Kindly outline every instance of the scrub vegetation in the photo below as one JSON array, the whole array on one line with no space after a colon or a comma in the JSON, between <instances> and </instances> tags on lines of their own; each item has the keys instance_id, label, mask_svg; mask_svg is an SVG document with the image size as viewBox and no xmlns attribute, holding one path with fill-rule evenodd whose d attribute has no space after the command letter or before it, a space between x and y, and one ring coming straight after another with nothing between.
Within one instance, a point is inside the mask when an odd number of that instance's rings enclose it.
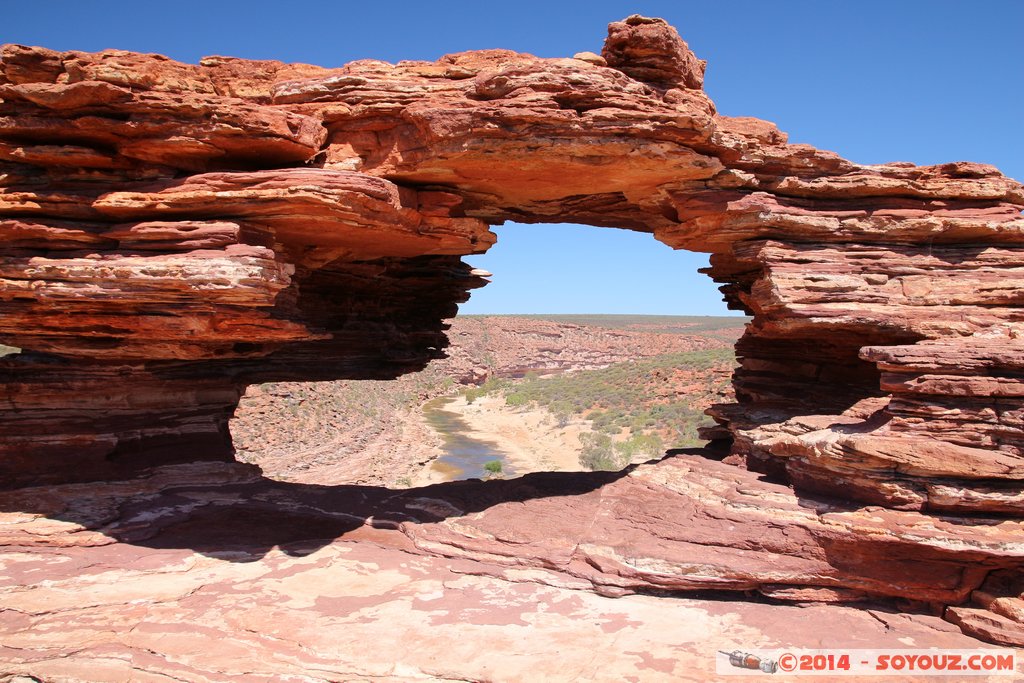
<instances>
[{"instance_id":1,"label":"scrub vegetation","mask_svg":"<svg viewBox=\"0 0 1024 683\"><path fill-rule=\"evenodd\" d=\"M693 447L701 444L697 431L698 426L709 423L702 410L726 397L735 360L732 349L712 349L659 356L644 360L619 363L603 368L546 376L530 373L520 380L490 379L480 386L463 391L469 403L483 395L501 393L510 407L545 408L563 425L578 417L587 420L595 431L581 436L584 448L580 460L587 468L597 470L617 470L631 462L660 455L666 448Z\"/></svg>"}]
</instances>

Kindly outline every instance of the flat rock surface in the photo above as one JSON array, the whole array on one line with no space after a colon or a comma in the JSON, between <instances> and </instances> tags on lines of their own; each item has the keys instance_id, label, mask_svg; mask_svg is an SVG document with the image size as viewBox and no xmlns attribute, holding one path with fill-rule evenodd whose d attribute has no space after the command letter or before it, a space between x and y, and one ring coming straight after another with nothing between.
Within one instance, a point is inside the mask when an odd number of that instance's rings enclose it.
<instances>
[{"instance_id":1,"label":"flat rock surface","mask_svg":"<svg viewBox=\"0 0 1024 683\"><path fill-rule=\"evenodd\" d=\"M897 613L885 605L778 605L737 593L680 598L660 592L610 597L596 593L592 582L550 556L550 544L558 545L566 510L615 497L630 480L652 482L672 461L641 467L629 475L571 475L577 483L565 496L549 497L537 481L463 482L398 492L378 487L301 485L266 480L251 466L215 463L161 467L140 480L20 490L0 496L0 667L5 673L59 681L203 681L454 680L534 681L541 671L545 681L702 681L715 679L715 652L761 648L977 648L983 645L936 616ZM489 544L492 552L443 551L437 538L461 531ZM619 542L642 546L656 535L628 517L619 527ZM502 520L509 505L521 507L516 518L484 540L478 531ZM488 502L503 487L536 492L516 502ZM519 544L520 562L504 562L493 549ZM751 473L710 462L710 470L734 470L741 479ZM615 545L616 539L592 540L591 545ZM687 521L681 516L675 528L680 534ZM770 487L762 495L781 497ZM528 555L544 560L530 566Z\"/></svg>"}]
</instances>

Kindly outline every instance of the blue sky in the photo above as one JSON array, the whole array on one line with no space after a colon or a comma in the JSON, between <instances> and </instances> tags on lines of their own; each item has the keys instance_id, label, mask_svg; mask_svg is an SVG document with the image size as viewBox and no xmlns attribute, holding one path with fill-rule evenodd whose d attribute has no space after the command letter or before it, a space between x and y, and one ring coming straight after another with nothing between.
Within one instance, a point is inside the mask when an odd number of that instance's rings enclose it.
<instances>
[{"instance_id":1,"label":"blue sky","mask_svg":"<svg viewBox=\"0 0 1024 683\"><path fill-rule=\"evenodd\" d=\"M698 56L709 61L705 88L723 114L755 116L776 122L796 142L807 142L864 163L904 160L922 164L964 159L992 163L1014 178L1024 179L1024 0L978 1L926 0L791 1L557 2L258 2L5 2L0 41L40 45L62 50L116 48L160 53L188 63L213 54L337 66L357 58L432 60L450 51L502 47L546 57L569 56L581 50L600 51L608 22L636 13L664 17L676 26ZM496 274L491 285L475 292L464 312L541 312L697 314L726 313L713 282L695 272L707 257L668 250L647 235L600 228L506 225L498 228L499 242L490 253L467 260Z\"/></svg>"}]
</instances>

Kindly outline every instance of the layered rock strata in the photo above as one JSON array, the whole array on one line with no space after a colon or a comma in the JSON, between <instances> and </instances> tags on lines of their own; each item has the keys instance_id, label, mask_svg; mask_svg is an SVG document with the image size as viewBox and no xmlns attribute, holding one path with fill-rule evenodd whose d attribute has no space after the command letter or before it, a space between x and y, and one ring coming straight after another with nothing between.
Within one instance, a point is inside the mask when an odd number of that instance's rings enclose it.
<instances>
[{"instance_id":1,"label":"layered rock strata","mask_svg":"<svg viewBox=\"0 0 1024 683\"><path fill-rule=\"evenodd\" d=\"M728 304L755 317L737 348L736 403L711 409L718 426L707 434L730 445L732 458L830 504L890 508L898 530L948 523L984 539L1021 513L1024 254L1024 187L988 166L964 162L925 167L904 163L864 166L806 145L792 145L770 122L720 116L701 88L704 65L662 20L634 17L611 25L602 58L545 59L499 49L450 55L432 63L360 61L336 69L212 57L190 66L158 56L110 51L95 54L6 46L0 71L0 342L26 350L0 361L3 484L109 476L122 468L183 459L231 457L226 422L244 385L272 379L386 378L421 368L446 346L443 321L482 279L458 259L492 245L488 224L505 221L586 223L645 231L674 248L709 252ZM951 604L985 592L987 570L999 569L1003 587L1022 571L1011 536L979 553L952 539L938 558L925 537L908 531L906 547L960 575L955 590L924 592L914 583L897 590L855 581L866 569L842 560L870 530L855 524L845 551L821 559L860 591ZM831 588L818 567L781 580L781 584ZM1021 639L1019 612L1002 610L1012 638ZM741 542L763 552L763 540ZM998 600L979 597L981 611Z\"/></svg>"}]
</instances>

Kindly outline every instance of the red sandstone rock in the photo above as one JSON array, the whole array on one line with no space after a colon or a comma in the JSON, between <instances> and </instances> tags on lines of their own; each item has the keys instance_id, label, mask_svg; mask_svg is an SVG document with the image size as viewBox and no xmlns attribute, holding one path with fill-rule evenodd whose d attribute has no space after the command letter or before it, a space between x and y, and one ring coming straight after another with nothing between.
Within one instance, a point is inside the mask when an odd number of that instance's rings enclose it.
<instances>
[{"instance_id":1,"label":"red sandstone rock","mask_svg":"<svg viewBox=\"0 0 1024 683\"><path fill-rule=\"evenodd\" d=\"M254 468L232 463L195 463L156 468L137 480L32 488L0 496L0 667L7 676L70 681L177 680L288 680L415 679L533 681L620 680L636 677L645 681L716 680L715 651L760 648L889 648L898 646L975 649L980 643L932 614L896 614L884 602L867 608L833 604L773 605L753 602L627 595L612 600L594 593L592 581L613 593L663 583L668 565L654 561L666 543L658 534L696 538L701 496L710 493L708 510L749 531L759 529L778 510L820 529L827 525L780 485L762 495L732 487L755 484L749 473L711 463L715 476L705 488L649 465L612 484L606 474L544 475L517 482L463 482L398 493L370 487L298 485L261 479ZM693 566L748 572L758 564L756 546L828 548L825 540L802 537L791 543L770 523L766 539L734 552L708 544L681 545ZM651 529L629 526L630 535L605 546L607 534L642 512L630 497L646 488L654 504L648 510ZM841 601L858 597L856 591L776 585L761 592ZM590 512L596 527L575 550L561 534L579 526L582 511ZM549 524L554 533L537 558L522 557L522 541L544 534L537 524ZM901 565L916 582L943 570L937 564ZM714 583L714 575L693 573L693 581ZM882 537L873 548L892 550ZM679 506L684 515L660 517ZM608 485L587 484L588 476ZM896 570L882 579L900 579Z\"/></svg>"},{"instance_id":2,"label":"red sandstone rock","mask_svg":"<svg viewBox=\"0 0 1024 683\"><path fill-rule=\"evenodd\" d=\"M106 476L126 464L149 465L176 451L209 458L230 456L226 420L244 384L263 380L390 377L419 368L444 352L444 320L482 279L457 259L492 244L484 221L567 221L645 230L672 247L712 252L711 269L729 304L755 317L737 348L736 404L710 409L736 460L845 506L874 505L895 509L827 524L786 507L779 524L796 538L771 549L760 526L729 542L728 529L694 511L691 545L721 547L712 563L697 566L672 554L674 535L640 567L616 550L596 550L579 573L612 591L652 582L677 587L760 587L773 596L884 594L948 604L967 600L989 569L1019 571L1018 527L1024 422L1021 384L1023 187L990 167L974 163L860 165L788 139L770 123L718 116L701 87L703 65L662 21L633 17L611 26L603 60L545 59L503 50L448 55L434 63L361 61L336 69L214 57L190 66L158 56L114 51L92 54L7 45L0 55L0 339L30 352L0 362L4 484ZM668 518L683 501L631 480L598 547L611 547L613 526L649 528L646 507ZM1010 619L983 601L948 613L966 629L1003 642L1018 642ZM531 557L562 557L580 530L569 516L564 537L531 540ZM923 562L929 581L918 584L889 573L892 550L900 563ZM448 528L434 543L459 545ZM975 515L995 515L1004 522L979 523Z\"/></svg>"},{"instance_id":3,"label":"red sandstone rock","mask_svg":"<svg viewBox=\"0 0 1024 683\"><path fill-rule=\"evenodd\" d=\"M674 28L661 19L633 15L621 22L614 22L609 25L609 34L601 53L610 67L619 69L636 80L653 83L680 84L687 88L698 90L702 88L706 62L696 58Z\"/></svg>"},{"instance_id":4,"label":"red sandstone rock","mask_svg":"<svg viewBox=\"0 0 1024 683\"><path fill-rule=\"evenodd\" d=\"M714 650L761 647L914 647L977 648L980 644L927 613L895 614L887 594L988 603L993 610L956 608L957 619L974 633L998 640L1011 620L1014 577L995 568L1012 564L1024 546L1000 540L1019 530L1020 522L974 526L915 513L848 509L796 496L787 487L760 483L754 474L693 455L636 467L631 473L548 473L507 481L464 481L399 492L374 487L297 484L263 479L255 468L234 463L199 463L155 468L136 480L31 488L0 494L0 626L0 660L5 671L72 680L119 680L131 668L195 680L226 673L350 677L354 671L442 671L450 678L485 678L483 666L499 667L501 680L535 680L537 668L558 672L566 659L573 665L565 680L578 680L577 667L597 661L605 675L629 661L633 673L654 680L678 680L684 672L712 680ZM686 598L691 589L762 594L811 606L800 607ZM660 673L646 668L644 656L671 651L673 663ZM489 637L503 644L480 661L476 653ZM966 573L952 558L970 552L975 564ZM632 594L653 590L679 595L675 600ZM452 653L466 639L474 641L464 657ZM595 652L594 643L608 643L608 652Z\"/></svg>"}]
</instances>

